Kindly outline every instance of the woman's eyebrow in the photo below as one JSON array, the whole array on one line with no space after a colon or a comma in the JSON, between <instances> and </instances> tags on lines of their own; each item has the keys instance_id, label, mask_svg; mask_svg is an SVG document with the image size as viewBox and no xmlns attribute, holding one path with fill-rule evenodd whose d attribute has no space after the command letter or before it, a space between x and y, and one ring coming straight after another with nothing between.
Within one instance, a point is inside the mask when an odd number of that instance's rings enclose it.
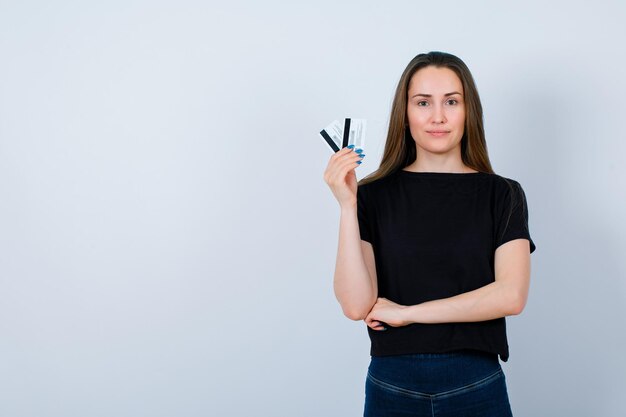
<instances>
[{"instance_id":1,"label":"woman's eyebrow","mask_svg":"<svg viewBox=\"0 0 626 417\"><path fill-rule=\"evenodd\" d=\"M430 94L418 93L414 95L410 98L413 98L417 96L432 97L432 95ZM457 94L461 95L461 93L455 91L453 92L452 92L444 94L445 97L452 95Z\"/></svg>"}]
</instances>

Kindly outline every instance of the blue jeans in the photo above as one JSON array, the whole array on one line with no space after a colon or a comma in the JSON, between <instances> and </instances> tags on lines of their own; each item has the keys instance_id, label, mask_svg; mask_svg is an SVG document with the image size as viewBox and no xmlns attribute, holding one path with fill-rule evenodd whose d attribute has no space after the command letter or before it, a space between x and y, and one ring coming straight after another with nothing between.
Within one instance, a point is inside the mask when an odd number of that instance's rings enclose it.
<instances>
[{"instance_id":1,"label":"blue jeans","mask_svg":"<svg viewBox=\"0 0 626 417\"><path fill-rule=\"evenodd\" d=\"M364 417L419 417L423 416L434 417L512 417L504 373L500 365L497 355L471 350L459 350L445 353L431 353L372 357L368 370L365 387L365 398Z\"/></svg>"}]
</instances>

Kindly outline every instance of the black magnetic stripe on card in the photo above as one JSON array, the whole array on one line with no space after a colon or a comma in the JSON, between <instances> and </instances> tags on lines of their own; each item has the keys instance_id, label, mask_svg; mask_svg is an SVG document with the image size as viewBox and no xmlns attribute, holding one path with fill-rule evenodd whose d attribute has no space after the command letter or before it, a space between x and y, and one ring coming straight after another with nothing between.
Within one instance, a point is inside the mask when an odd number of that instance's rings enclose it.
<instances>
[{"instance_id":1,"label":"black magnetic stripe on card","mask_svg":"<svg viewBox=\"0 0 626 417\"><path fill-rule=\"evenodd\" d=\"M340 150L334 140L329 136L327 132L323 129L324 130L320 131L320 134L325 140L334 152L338 152Z\"/></svg>"},{"instance_id":2,"label":"black magnetic stripe on card","mask_svg":"<svg viewBox=\"0 0 626 417\"><path fill-rule=\"evenodd\" d=\"M342 148L348 146L349 137L351 120L350 118L346 118L345 121L343 135L343 139Z\"/></svg>"}]
</instances>

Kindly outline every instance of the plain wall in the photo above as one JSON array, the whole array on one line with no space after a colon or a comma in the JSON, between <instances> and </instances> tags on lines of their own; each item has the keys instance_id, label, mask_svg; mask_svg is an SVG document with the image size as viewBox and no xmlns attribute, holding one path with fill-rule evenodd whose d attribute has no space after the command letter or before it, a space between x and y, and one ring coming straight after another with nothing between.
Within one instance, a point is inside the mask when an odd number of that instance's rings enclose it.
<instances>
[{"instance_id":1,"label":"plain wall","mask_svg":"<svg viewBox=\"0 0 626 417\"><path fill-rule=\"evenodd\" d=\"M361 416L369 345L365 323L345 319L332 291L340 209L322 177L331 152L317 132L333 120L349 117L368 119L365 162L356 170L359 179L376 169L382 153L392 97L402 70L416 54L438 49L462 57L474 75L483 105L489 154L496 173L520 181L528 197L530 231L535 243L529 300L522 315L506 319L511 357L503 366L515 416L626 416L623 397L626 387L626 257L626 163L626 107L624 3L616 1L496 2L353 1L277 2L130 1L84 2L0 1L0 417L273 416Z\"/></svg>"}]
</instances>

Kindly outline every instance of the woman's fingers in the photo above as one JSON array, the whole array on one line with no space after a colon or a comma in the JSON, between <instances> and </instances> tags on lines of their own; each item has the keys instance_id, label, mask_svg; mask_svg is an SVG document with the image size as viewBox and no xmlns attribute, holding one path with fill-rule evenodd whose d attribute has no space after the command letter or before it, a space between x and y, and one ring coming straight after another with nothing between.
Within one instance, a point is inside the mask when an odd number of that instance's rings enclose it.
<instances>
[{"instance_id":1,"label":"woman's fingers","mask_svg":"<svg viewBox=\"0 0 626 417\"><path fill-rule=\"evenodd\" d=\"M362 159L360 151L359 149L359 152L355 151L351 148L345 147L331 156L331 160L338 160L340 161L349 159L355 161Z\"/></svg>"},{"instance_id":2,"label":"woman's fingers","mask_svg":"<svg viewBox=\"0 0 626 417\"><path fill-rule=\"evenodd\" d=\"M360 154L346 147L331 156L331 160L329 161L328 168L329 179L332 181L342 181L349 170L358 167L359 163L357 163L363 159Z\"/></svg>"},{"instance_id":3,"label":"woman's fingers","mask_svg":"<svg viewBox=\"0 0 626 417\"><path fill-rule=\"evenodd\" d=\"M347 162L355 162L361 159L360 154L356 152L351 149L346 147L342 149L338 152L331 156L331 163L333 163L337 166Z\"/></svg>"},{"instance_id":4,"label":"woman's fingers","mask_svg":"<svg viewBox=\"0 0 626 417\"><path fill-rule=\"evenodd\" d=\"M324 180L330 187L340 205L347 204L353 204L356 197L357 187L356 175L354 169L359 166L359 162L363 159L359 152L353 151L352 148L345 147L340 150L331 156L324 174Z\"/></svg>"},{"instance_id":5,"label":"woman's fingers","mask_svg":"<svg viewBox=\"0 0 626 417\"><path fill-rule=\"evenodd\" d=\"M368 323L368 326L375 330L385 330L387 329L385 325L382 322L374 320L375 321L371 321L369 325Z\"/></svg>"}]
</instances>

